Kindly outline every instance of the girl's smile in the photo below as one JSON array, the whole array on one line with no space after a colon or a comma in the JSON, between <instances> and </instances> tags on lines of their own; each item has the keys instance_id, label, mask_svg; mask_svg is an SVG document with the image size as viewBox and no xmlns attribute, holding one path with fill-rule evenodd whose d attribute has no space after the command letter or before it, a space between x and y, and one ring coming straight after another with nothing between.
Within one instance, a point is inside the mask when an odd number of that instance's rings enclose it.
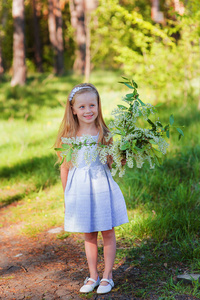
<instances>
[{"instance_id":1,"label":"girl's smile","mask_svg":"<svg viewBox=\"0 0 200 300\"><path fill-rule=\"evenodd\" d=\"M80 125L84 123L87 124L90 124L94 122L98 115L98 107L97 98L95 94L96 93L90 92L89 92L77 95L74 103L72 107L73 114L78 116L77 117Z\"/></svg>"},{"instance_id":2,"label":"girl's smile","mask_svg":"<svg viewBox=\"0 0 200 300\"><path fill-rule=\"evenodd\" d=\"M85 118L89 120L93 117L93 114L89 114L91 115L86 115Z\"/></svg>"}]
</instances>

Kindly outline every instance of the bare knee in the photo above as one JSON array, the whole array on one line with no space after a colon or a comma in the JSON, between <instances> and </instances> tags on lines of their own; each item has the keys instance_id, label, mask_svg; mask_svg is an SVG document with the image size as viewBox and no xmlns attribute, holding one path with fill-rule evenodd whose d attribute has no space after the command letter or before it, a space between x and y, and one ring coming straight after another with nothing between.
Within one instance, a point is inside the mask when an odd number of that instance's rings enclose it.
<instances>
[{"instance_id":1,"label":"bare knee","mask_svg":"<svg viewBox=\"0 0 200 300\"><path fill-rule=\"evenodd\" d=\"M103 231L101 232L102 234L103 239L111 239L115 238L115 232L113 227L111 230Z\"/></svg>"},{"instance_id":2,"label":"bare knee","mask_svg":"<svg viewBox=\"0 0 200 300\"><path fill-rule=\"evenodd\" d=\"M85 233L85 241L90 242L96 242L97 238L98 232L92 232L90 233Z\"/></svg>"}]
</instances>

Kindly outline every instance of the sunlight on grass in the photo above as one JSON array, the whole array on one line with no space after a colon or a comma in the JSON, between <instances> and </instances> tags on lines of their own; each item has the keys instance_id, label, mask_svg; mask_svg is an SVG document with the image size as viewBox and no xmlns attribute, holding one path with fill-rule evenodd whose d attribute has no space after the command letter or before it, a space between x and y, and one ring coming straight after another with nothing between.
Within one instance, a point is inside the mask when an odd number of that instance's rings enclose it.
<instances>
[{"instance_id":1,"label":"sunlight on grass","mask_svg":"<svg viewBox=\"0 0 200 300\"><path fill-rule=\"evenodd\" d=\"M38 192L32 192L29 197L25 196L23 200L19 202L18 206L14 206L5 209L4 221L8 222L11 224L22 224L18 233L26 234L30 236L35 236L42 231L55 226L63 226L64 218L64 200L60 182L49 189L41 190Z\"/></svg>"},{"instance_id":2,"label":"sunlight on grass","mask_svg":"<svg viewBox=\"0 0 200 300\"><path fill-rule=\"evenodd\" d=\"M117 175L114 179L119 185L124 195L128 210L129 223L116 227L117 245L116 265L129 265L136 273L138 269L142 272L137 276L144 286L135 290L135 295L145 298L148 293L155 287L157 295L166 300L173 295L187 294L199 297L199 285L195 285L186 287L181 284L174 284L170 277L172 273L179 272L174 269L179 264L181 270L185 261L194 273L199 270L200 248L199 238L200 218L200 186L199 182L200 156L200 115L197 109L197 98L188 100L188 104L182 105L180 94L178 90L179 96L169 103L166 99L159 99L164 104L158 108L160 119L167 124L169 116L173 113L175 121L174 126L185 125L184 132L185 137L179 141L176 134L171 134L169 150L165 158L162 166L151 171L147 163L141 170L135 167L126 170L126 175L120 179ZM18 234L33 237L53 227L64 227L64 198L58 166L55 166L56 158L53 148L58 129L64 113L64 108L68 93L74 85L82 81L81 77L71 76L56 77L48 74L35 74L28 77L28 84L23 87L11 88L9 82L1 84L0 105L1 112L0 129L1 133L0 146L1 159L0 164L0 175L1 185L0 190L1 228L7 227L13 230ZM92 73L91 81L99 90L101 96L104 117L109 124L111 112L121 102L123 97L129 90L117 82L121 80L121 74L107 71L97 71ZM149 87L142 87L139 91L142 100L154 104L156 97L155 92ZM124 294L131 292L132 287L124 280L121 284L120 289ZM56 238L64 240L72 234L62 231Z\"/></svg>"},{"instance_id":3,"label":"sunlight on grass","mask_svg":"<svg viewBox=\"0 0 200 300\"><path fill-rule=\"evenodd\" d=\"M53 146L60 123L64 113L64 106L69 92L73 86L82 80L82 78L71 76L56 77L46 74L41 75L33 75L29 77L27 86L11 88L9 83L1 84L2 92L0 96L0 105L2 109L0 128L2 133L0 143L1 158L0 165L1 187L1 204L8 213L10 223L23 222L22 231L31 235L53 226L63 225L63 205L60 201L63 197L58 166L54 166L56 159ZM169 151L162 167L150 170L148 165L141 169L134 168L127 171L127 175L123 178L115 177L125 197L129 213L130 222L117 230L118 236L129 239L151 237L160 241L166 237L183 239L188 234L194 235L199 226L199 184L200 124L199 112L196 110L197 104L195 100L186 107L182 107L181 102L166 103L158 109L162 120L167 123L169 115L173 113L175 118L175 125L185 125L184 131L185 137L178 142L177 135L171 135ZM112 111L129 90L117 82L121 80L121 74L111 72L95 71L91 77L91 81L98 89L101 95L103 111L106 120L110 119ZM140 91L143 101L154 103L154 91L144 86ZM8 207L13 202L18 205Z\"/></svg>"}]
</instances>

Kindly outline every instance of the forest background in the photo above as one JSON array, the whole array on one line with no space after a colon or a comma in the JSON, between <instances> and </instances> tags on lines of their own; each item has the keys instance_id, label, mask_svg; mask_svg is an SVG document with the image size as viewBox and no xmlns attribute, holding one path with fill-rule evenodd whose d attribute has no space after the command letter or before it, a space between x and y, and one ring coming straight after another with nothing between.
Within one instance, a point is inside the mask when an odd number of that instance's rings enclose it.
<instances>
[{"instance_id":1,"label":"forest background","mask_svg":"<svg viewBox=\"0 0 200 300\"><path fill-rule=\"evenodd\" d=\"M57 132L63 113L68 93L75 84L88 81L96 85L102 98L103 113L108 124L112 117L111 112L128 91L118 83L123 75L133 79L138 83L142 101L154 104L163 103L158 109L160 118L167 123L169 115L173 114L177 125L184 125L184 138L179 141L174 133L170 132L170 148L162 166L150 171L148 164L141 169L127 170L127 175L120 179L115 177L126 199L130 223L117 229L117 235L121 244L127 246L117 251L117 258L129 257L131 263L136 263L137 257L143 253L145 257L141 263L151 270L154 277L166 281L166 285L159 284L155 289L162 295L185 293L189 295L199 296L198 283L186 289L181 285L175 285L171 279L180 272L179 268L166 269L162 275L148 265L158 255L161 263L174 264L180 261L188 272L198 272L200 267L199 261L200 255L199 231L200 225L200 187L199 178L200 136L200 4L198 0L181 1L177 0L108 0L91 1L75 0L1 0L0 7L0 121L1 138L0 143L1 159L0 163L1 191L1 228L18 224L17 234L36 236L41 232L55 226L63 226L63 198L58 167L54 166L56 158L53 148ZM147 290L137 288L135 293L142 297L154 285L153 278L149 273L150 283ZM123 290L129 292L131 288L125 285ZM165 253L164 261L160 258L161 253Z\"/></svg>"}]
</instances>

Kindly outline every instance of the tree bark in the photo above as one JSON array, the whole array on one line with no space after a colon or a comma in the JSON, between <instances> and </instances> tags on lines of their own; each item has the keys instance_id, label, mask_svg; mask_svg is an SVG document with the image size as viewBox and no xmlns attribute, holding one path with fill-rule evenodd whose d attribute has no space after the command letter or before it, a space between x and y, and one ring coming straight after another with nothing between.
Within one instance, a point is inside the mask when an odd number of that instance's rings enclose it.
<instances>
[{"instance_id":1,"label":"tree bark","mask_svg":"<svg viewBox=\"0 0 200 300\"><path fill-rule=\"evenodd\" d=\"M0 78L3 75L4 71L3 63L2 50L2 42L4 34L3 26L4 20L3 22L4 16L4 4L5 0L2 1L4 2L0 4Z\"/></svg>"},{"instance_id":2,"label":"tree bark","mask_svg":"<svg viewBox=\"0 0 200 300\"><path fill-rule=\"evenodd\" d=\"M34 32L35 44L34 48L35 54L35 61L38 73L39 72L43 72L42 61L42 54L41 47L39 25L39 21L37 8L36 4L37 6L36 0L32 0L33 8L33 18Z\"/></svg>"},{"instance_id":3,"label":"tree bark","mask_svg":"<svg viewBox=\"0 0 200 300\"><path fill-rule=\"evenodd\" d=\"M3 63L2 54L1 41L1 35L0 37L0 77L3 75L4 71Z\"/></svg>"},{"instance_id":4,"label":"tree bark","mask_svg":"<svg viewBox=\"0 0 200 300\"><path fill-rule=\"evenodd\" d=\"M184 3L179 1L180 0L174 0L173 3L175 12L177 12L181 15L185 14L184 13L185 8L184 7Z\"/></svg>"},{"instance_id":5,"label":"tree bark","mask_svg":"<svg viewBox=\"0 0 200 300\"><path fill-rule=\"evenodd\" d=\"M200 112L200 88L199 90L199 97L198 106L197 108ZM199 58L200 56L200 37L199 39Z\"/></svg>"},{"instance_id":6,"label":"tree bark","mask_svg":"<svg viewBox=\"0 0 200 300\"><path fill-rule=\"evenodd\" d=\"M96 9L98 5L98 1L96 0L84 0L85 2L85 19L86 37L86 50L85 69L85 81L88 82L89 82L90 75L91 69L91 53L90 49L91 45L90 26L91 16L91 12Z\"/></svg>"},{"instance_id":7,"label":"tree bark","mask_svg":"<svg viewBox=\"0 0 200 300\"><path fill-rule=\"evenodd\" d=\"M159 23L164 23L164 16L163 12L159 11L159 0L151 0L152 3L151 8L151 17L154 22Z\"/></svg>"},{"instance_id":8,"label":"tree bark","mask_svg":"<svg viewBox=\"0 0 200 300\"><path fill-rule=\"evenodd\" d=\"M75 28L75 32L76 38L75 38L77 46L73 68L76 73L81 74L83 75L85 71L86 48L86 36L85 21L84 0L70 0L70 4L71 22L72 26Z\"/></svg>"},{"instance_id":9,"label":"tree bark","mask_svg":"<svg viewBox=\"0 0 200 300\"><path fill-rule=\"evenodd\" d=\"M90 50L91 42L90 33L90 29L89 24L90 26L91 15L90 13L86 11L85 19L86 35L86 49L85 70L85 82L89 82L91 67L91 55Z\"/></svg>"},{"instance_id":10,"label":"tree bark","mask_svg":"<svg viewBox=\"0 0 200 300\"><path fill-rule=\"evenodd\" d=\"M62 75L64 71L64 58L63 54L64 50L63 43L62 19L62 15L60 5L60 0L48 0L49 12L48 20L49 30L50 41L54 50L55 59L54 62L54 72L59 75Z\"/></svg>"},{"instance_id":11,"label":"tree bark","mask_svg":"<svg viewBox=\"0 0 200 300\"><path fill-rule=\"evenodd\" d=\"M62 14L60 4L60 0L55 0L56 2L56 12L55 10L56 18L56 28L57 46L57 64L58 74L63 74L64 70L64 53L63 36L63 27Z\"/></svg>"},{"instance_id":12,"label":"tree bark","mask_svg":"<svg viewBox=\"0 0 200 300\"><path fill-rule=\"evenodd\" d=\"M90 71L90 59L91 61L90 52L90 27L89 27L91 16L91 12L97 8L98 4L98 0L70 0L71 23L75 30L76 41L77 47L75 55L75 60L73 68L76 73L81 74L85 74L85 81L89 81Z\"/></svg>"},{"instance_id":13,"label":"tree bark","mask_svg":"<svg viewBox=\"0 0 200 300\"><path fill-rule=\"evenodd\" d=\"M14 23L13 45L13 76L11 82L11 86L14 86L18 84L20 85L24 85L26 81L26 73L25 52L25 33L24 26L25 28L24 15L24 0L13 0L12 15L13 15Z\"/></svg>"}]
</instances>

